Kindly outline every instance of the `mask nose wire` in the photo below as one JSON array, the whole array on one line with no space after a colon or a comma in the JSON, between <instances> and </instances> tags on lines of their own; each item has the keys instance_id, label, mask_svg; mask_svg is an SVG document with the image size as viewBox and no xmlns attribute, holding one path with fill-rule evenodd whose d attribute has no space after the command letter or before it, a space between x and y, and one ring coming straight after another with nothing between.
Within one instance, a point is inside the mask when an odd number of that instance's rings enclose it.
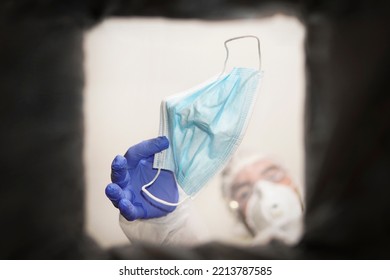
<instances>
[{"instance_id":1,"label":"mask nose wire","mask_svg":"<svg viewBox=\"0 0 390 280\"><path fill-rule=\"evenodd\" d=\"M259 67L258 69L260 72L261 68L261 54L260 45L260 41L258 37L253 35L242 35L244 36L234 37L232 38L227 40L224 42L224 46L226 51L226 57L225 59L223 68L222 73L224 73L226 69L227 62L229 58L229 50L227 44L228 43L235 40L247 38L253 38L257 40L258 53L259 59Z\"/></svg>"}]
</instances>

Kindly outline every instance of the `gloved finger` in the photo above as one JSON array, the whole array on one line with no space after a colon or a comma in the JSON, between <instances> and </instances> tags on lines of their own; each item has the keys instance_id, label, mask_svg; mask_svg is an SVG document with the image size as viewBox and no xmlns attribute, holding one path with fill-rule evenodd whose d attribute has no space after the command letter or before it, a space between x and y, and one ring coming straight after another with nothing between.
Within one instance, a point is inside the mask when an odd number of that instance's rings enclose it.
<instances>
[{"instance_id":1,"label":"gloved finger","mask_svg":"<svg viewBox=\"0 0 390 280\"><path fill-rule=\"evenodd\" d=\"M125 155L126 160L127 158L128 167L130 168L134 168L138 164L141 159L144 159L149 157L168 148L169 147L169 143L168 139L164 136L163 136L155 138L144 141L129 148Z\"/></svg>"},{"instance_id":2,"label":"gloved finger","mask_svg":"<svg viewBox=\"0 0 390 280\"><path fill-rule=\"evenodd\" d=\"M111 183L109 184L108 184L105 190L106 195L111 201L114 205L115 207L119 207L118 206L119 201L125 197L122 189L117 184Z\"/></svg>"},{"instance_id":3,"label":"gloved finger","mask_svg":"<svg viewBox=\"0 0 390 280\"><path fill-rule=\"evenodd\" d=\"M120 186L122 188L126 187L130 179L129 172L128 174L127 167L127 162L126 158L120 155L119 155L117 156L116 156L111 165L111 181L116 184Z\"/></svg>"},{"instance_id":4,"label":"gloved finger","mask_svg":"<svg viewBox=\"0 0 390 280\"><path fill-rule=\"evenodd\" d=\"M143 218L144 214L144 210L141 207L133 205L130 201L126 199L123 199L119 201L118 206L119 210L123 217L124 217L129 221L133 221L140 218Z\"/></svg>"}]
</instances>

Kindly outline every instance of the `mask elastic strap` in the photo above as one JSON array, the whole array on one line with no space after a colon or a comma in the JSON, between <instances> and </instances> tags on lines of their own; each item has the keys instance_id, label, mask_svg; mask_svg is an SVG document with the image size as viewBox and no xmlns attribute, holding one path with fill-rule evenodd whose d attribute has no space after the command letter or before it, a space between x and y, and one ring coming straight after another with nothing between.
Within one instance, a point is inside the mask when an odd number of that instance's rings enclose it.
<instances>
[{"instance_id":1,"label":"mask elastic strap","mask_svg":"<svg viewBox=\"0 0 390 280\"><path fill-rule=\"evenodd\" d=\"M226 40L224 43L224 46L226 50L226 57L223 68L222 73L224 73L226 69L227 62L229 57L229 50L227 46L227 42L228 43L235 40L246 38L253 38L257 40L258 51L259 59L259 72L261 69L261 56L260 45L260 41L258 37L253 35L246 35L242 36L236 37Z\"/></svg>"},{"instance_id":2,"label":"mask elastic strap","mask_svg":"<svg viewBox=\"0 0 390 280\"><path fill-rule=\"evenodd\" d=\"M179 201L176 203L168 202L155 196L146 189L153 184L157 179L160 174L161 170L161 168L159 168L153 180L146 184L141 187L141 190L149 197L155 201L160 203L164 205L171 206L177 206L181 204L186 200L190 197L188 196L183 199L184 200Z\"/></svg>"}]
</instances>

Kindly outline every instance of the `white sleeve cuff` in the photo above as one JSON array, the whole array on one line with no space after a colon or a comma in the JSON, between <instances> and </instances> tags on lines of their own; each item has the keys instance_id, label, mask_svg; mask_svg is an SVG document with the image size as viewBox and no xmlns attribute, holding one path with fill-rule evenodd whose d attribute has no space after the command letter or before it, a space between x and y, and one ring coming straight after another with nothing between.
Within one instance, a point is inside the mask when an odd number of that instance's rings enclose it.
<instances>
[{"instance_id":1,"label":"white sleeve cuff","mask_svg":"<svg viewBox=\"0 0 390 280\"><path fill-rule=\"evenodd\" d=\"M174 211L163 217L159 218L132 221L128 221L120 214L120 225L123 231L130 241L131 243L140 242L145 242L157 245L182 245L189 246L201 243L200 242L200 235L195 227L191 222L190 215L190 201L185 201L177 207Z\"/></svg>"}]
</instances>

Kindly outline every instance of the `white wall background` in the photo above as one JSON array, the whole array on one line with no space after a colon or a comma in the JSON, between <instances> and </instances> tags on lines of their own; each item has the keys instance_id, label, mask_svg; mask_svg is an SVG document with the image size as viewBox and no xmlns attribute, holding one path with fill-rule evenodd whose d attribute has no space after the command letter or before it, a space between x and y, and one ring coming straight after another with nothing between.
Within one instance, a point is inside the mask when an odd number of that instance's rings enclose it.
<instances>
[{"instance_id":1,"label":"white wall background","mask_svg":"<svg viewBox=\"0 0 390 280\"><path fill-rule=\"evenodd\" d=\"M232 37L250 34L258 36L261 40L262 64L265 74L252 119L241 147L276 156L284 162L298 183L302 186L303 170L303 123L304 71L303 48L304 29L296 19L283 16L276 16L260 20L225 21L221 22L179 21L159 19L117 19L107 20L87 34L85 40L86 59L85 64L87 82L85 90L85 122L86 134L85 157L87 188L87 231L105 247L128 242L118 225L118 213L105 196L104 190L110 179L110 164L115 155L124 154L128 147L143 140L157 136L158 130L160 101L165 97L193 87L219 73L222 69L225 56L223 42ZM199 195L194 202L193 211L200 215L212 238L222 241L232 241L235 224L228 212L220 194L220 179L217 175ZM245 39L230 43L230 58L228 66L257 67L258 60L256 42L252 39Z\"/></svg>"}]
</instances>

